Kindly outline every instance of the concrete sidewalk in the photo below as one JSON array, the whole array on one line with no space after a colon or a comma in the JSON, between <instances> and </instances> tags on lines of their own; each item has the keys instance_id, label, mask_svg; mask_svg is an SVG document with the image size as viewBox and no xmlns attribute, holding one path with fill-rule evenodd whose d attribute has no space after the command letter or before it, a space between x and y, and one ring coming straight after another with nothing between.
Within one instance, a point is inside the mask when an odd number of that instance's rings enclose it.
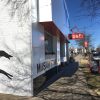
<instances>
[{"instance_id":1,"label":"concrete sidewalk","mask_svg":"<svg viewBox=\"0 0 100 100\"><path fill-rule=\"evenodd\" d=\"M44 99L45 100L100 100L100 97L96 96L94 96L95 94L93 91L88 88L87 83L81 68L79 66L78 62L73 62L75 63L70 63L69 65L64 67L62 71L61 70L60 74L57 75L58 78L58 76L60 77L56 80L55 81L55 82L39 93L37 96ZM78 56L74 59L76 59L76 61L80 61L81 57L82 56Z\"/></svg>"}]
</instances>

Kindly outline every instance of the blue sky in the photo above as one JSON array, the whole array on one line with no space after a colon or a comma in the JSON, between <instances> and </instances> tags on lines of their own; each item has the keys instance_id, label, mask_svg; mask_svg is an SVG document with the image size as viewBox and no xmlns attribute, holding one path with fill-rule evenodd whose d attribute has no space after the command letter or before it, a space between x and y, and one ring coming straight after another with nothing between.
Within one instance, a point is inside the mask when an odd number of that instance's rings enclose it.
<instances>
[{"instance_id":1,"label":"blue sky","mask_svg":"<svg viewBox=\"0 0 100 100\"><path fill-rule=\"evenodd\" d=\"M80 5L80 1L82 0L67 0L67 4L69 13L70 26L72 27L77 26L78 27L78 31L83 32L85 31L87 35L88 33L91 34L92 34L93 41L92 42L94 43L92 43L96 48L100 43L100 17L93 19L92 19L89 17L86 16L84 17L80 15L86 14L86 11L84 10L83 9ZM75 41L71 40L71 44L74 45L75 45ZM77 31L76 29L75 31Z\"/></svg>"}]
</instances>

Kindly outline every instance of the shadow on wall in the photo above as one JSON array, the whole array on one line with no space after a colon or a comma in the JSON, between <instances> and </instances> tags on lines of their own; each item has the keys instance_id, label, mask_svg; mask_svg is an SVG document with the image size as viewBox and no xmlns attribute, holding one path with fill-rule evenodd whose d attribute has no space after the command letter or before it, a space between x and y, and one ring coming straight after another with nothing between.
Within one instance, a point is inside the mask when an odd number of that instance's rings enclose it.
<instances>
[{"instance_id":1,"label":"shadow on wall","mask_svg":"<svg viewBox=\"0 0 100 100\"><path fill-rule=\"evenodd\" d=\"M10 55L4 51L0 51L0 57L4 57L10 60L11 57L14 57ZM1 69L0 68L0 73L5 75L6 76L10 79L12 79L13 76L5 71Z\"/></svg>"}]
</instances>

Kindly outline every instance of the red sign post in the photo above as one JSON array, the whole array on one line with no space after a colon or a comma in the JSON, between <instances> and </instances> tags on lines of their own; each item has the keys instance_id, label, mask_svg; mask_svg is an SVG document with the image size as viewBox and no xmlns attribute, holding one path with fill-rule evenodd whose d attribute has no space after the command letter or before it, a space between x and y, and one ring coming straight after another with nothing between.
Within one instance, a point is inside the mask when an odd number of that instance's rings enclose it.
<instances>
[{"instance_id":1,"label":"red sign post","mask_svg":"<svg viewBox=\"0 0 100 100\"><path fill-rule=\"evenodd\" d=\"M88 47L88 42L86 40L84 43L84 47Z\"/></svg>"}]
</instances>

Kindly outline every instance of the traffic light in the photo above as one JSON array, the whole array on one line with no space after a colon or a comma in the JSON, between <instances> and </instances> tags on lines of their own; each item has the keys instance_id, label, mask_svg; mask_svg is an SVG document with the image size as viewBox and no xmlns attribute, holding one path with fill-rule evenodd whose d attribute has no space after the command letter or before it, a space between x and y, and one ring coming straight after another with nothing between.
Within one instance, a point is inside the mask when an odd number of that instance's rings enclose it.
<instances>
[{"instance_id":1,"label":"traffic light","mask_svg":"<svg viewBox=\"0 0 100 100\"><path fill-rule=\"evenodd\" d=\"M88 47L88 42L86 41L84 41L84 47Z\"/></svg>"}]
</instances>

